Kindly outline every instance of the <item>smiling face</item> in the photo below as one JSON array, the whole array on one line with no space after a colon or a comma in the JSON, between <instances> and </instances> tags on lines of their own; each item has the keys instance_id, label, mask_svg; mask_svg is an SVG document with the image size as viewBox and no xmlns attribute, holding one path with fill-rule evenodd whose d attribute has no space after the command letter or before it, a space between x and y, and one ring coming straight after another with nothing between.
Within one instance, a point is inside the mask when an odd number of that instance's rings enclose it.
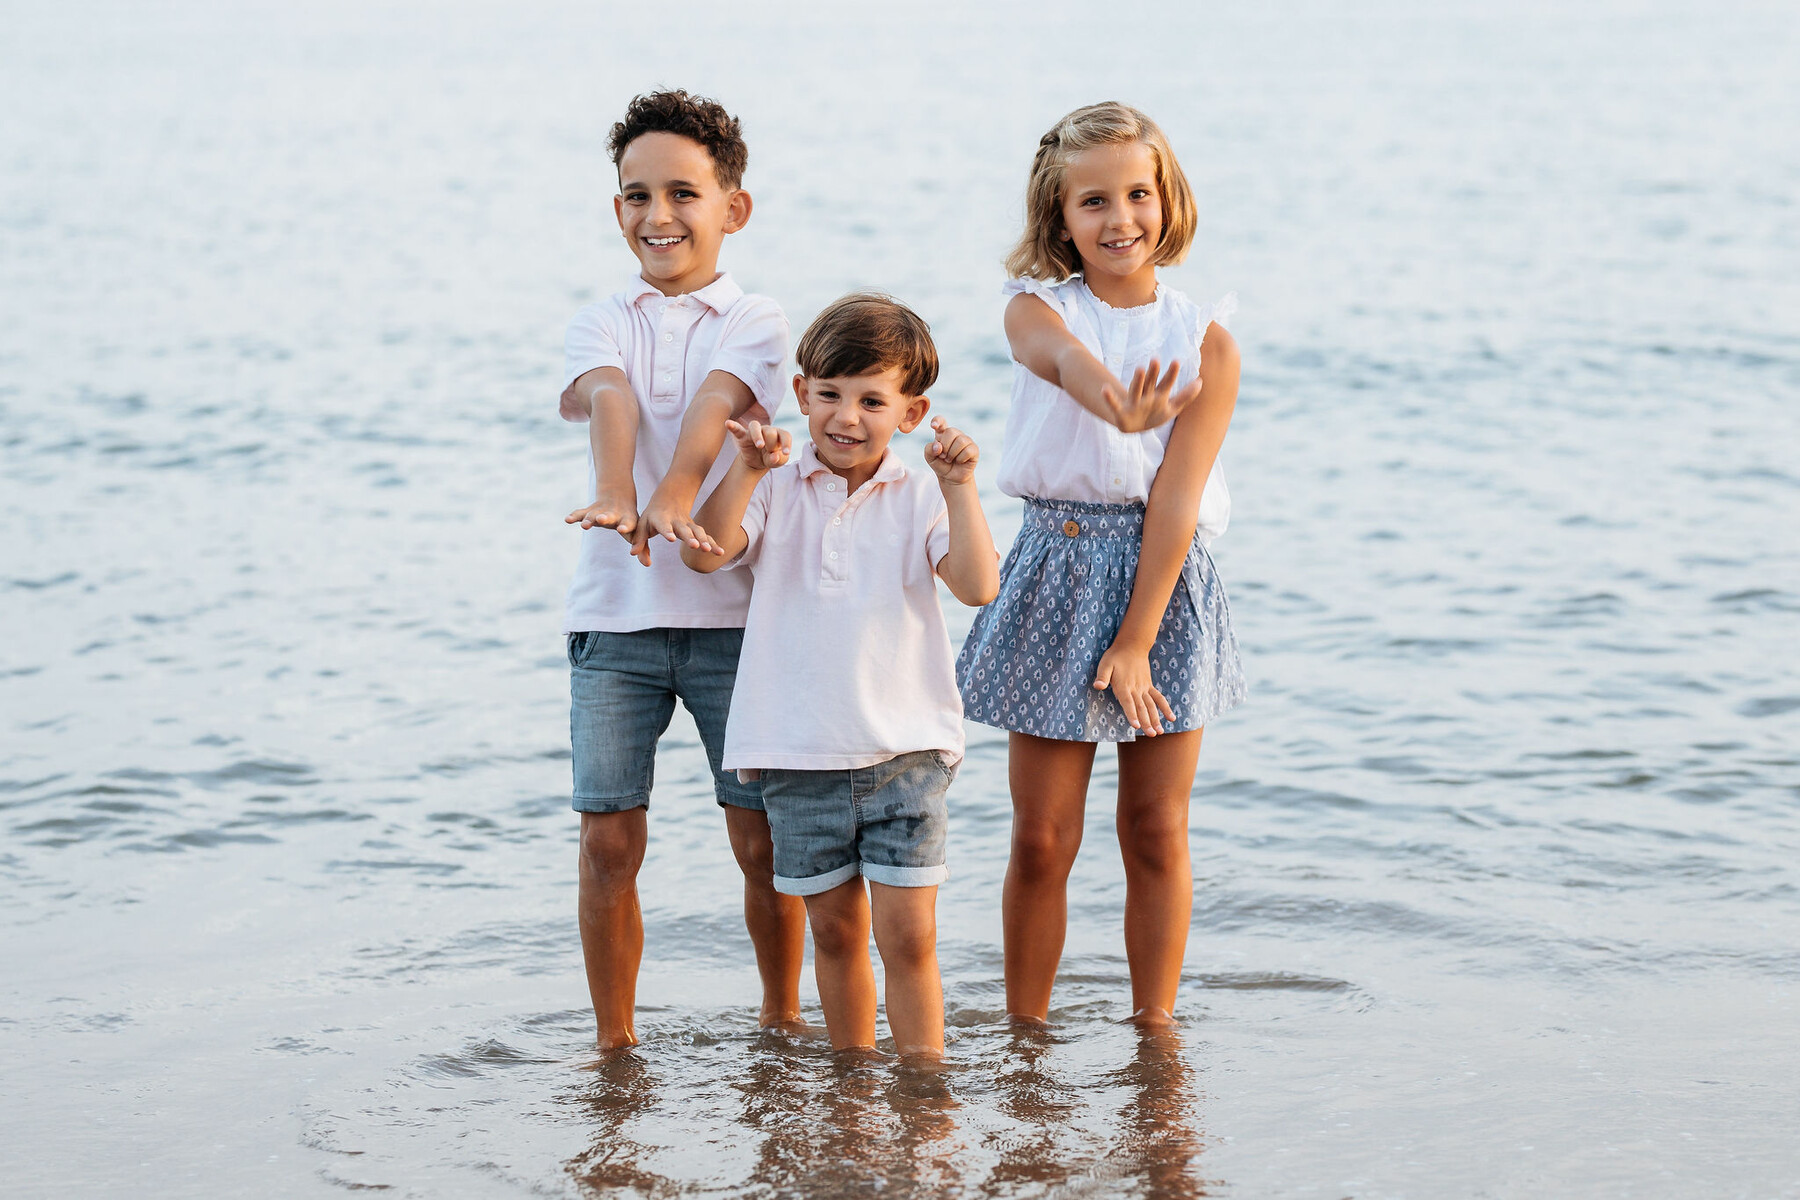
<instances>
[{"instance_id":1,"label":"smiling face","mask_svg":"<svg viewBox=\"0 0 1800 1200\"><path fill-rule=\"evenodd\" d=\"M1066 163L1062 207L1064 231L1080 258L1088 285L1097 297L1120 308L1148 304L1155 294L1155 258L1163 228L1164 217L1155 154L1145 143L1133 141L1092 147L1071 155Z\"/></svg>"},{"instance_id":2,"label":"smiling face","mask_svg":"<svg viewBox=\"0 0 1800 1200\"><path fill-rule=\"evenodd\" d=\"M676 133L652 132L633 139L619 158L620 193L615 197L615 210L623 236L640 262L643 279L667 295L679 295L707 286L718 277L717 259L724 236L743 227L752 211L749 194L740 189L728 189L719 184L710 155L700 143Z\"/></svg>"},{"instance_id":3,"label":"smiling face","mask_svg":"<svg viewBox=\"0 0 1800 1200\"><path fill-rule=\"evenodd\" d=\"M794 388L801 412L807 416L810 435L820 462L846 481L848 493L853 493L874 475L895 432L909 432L917 427L931 407L927 397L906 395L901 386L904 374L900 367L892 367L875 374L827 378L794 377Z\"/></svg>"}]
</instances>

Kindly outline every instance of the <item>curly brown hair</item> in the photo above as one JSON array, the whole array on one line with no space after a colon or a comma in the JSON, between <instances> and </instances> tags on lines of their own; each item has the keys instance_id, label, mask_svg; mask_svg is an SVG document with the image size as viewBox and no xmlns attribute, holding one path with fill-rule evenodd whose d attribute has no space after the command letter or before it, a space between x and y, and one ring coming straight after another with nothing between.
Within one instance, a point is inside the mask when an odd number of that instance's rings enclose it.
<instances>
[{"instance_id":1,"label":"curly brown hair","mask_svg":"<svg viewBox=\"0 0 1800 1200\"><path fill-rule=\"evenodd\" d=\"M739 189L749 157L739 121L715 101L677 88L633 97L623 118L611 128L607 147L616 168L630 143L646 133L665 132L687 137L703 147L711 159L718 182L727 190Z\"/></svg>"},{"instance_id":2,"label":"curly brown hair","mask_svg":"<svg viewBox=\"0 0 1800 1200\"><path fill-rule=\"evenodd\" d=\"M833 302L815 318L797 345L796 360L807 378L836 378L874 374L896 367L901 373L900 389L907 397L924 395L936 380L940 362L926 322L901 302L881 293L866 292L847 295Z\"/></svg>"}]
</instances>

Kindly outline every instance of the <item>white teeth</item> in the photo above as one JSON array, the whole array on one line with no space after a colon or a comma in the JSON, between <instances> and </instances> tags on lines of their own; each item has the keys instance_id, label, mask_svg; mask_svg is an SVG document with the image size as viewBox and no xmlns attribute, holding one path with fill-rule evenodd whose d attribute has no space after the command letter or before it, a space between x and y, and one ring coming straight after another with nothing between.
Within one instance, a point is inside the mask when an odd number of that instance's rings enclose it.
<instances>
[{"instance_id":1,"label":"white teeth","mask_svg":"<svg viewBox=\"0 0 1800 1200\"><path fill-rule=\"evenodd\" d=\"M655 246L667 246L676 244L683 239L677 237L655 238L653 237L645 239L649 244Z\"/></svg>"}]
</instances>

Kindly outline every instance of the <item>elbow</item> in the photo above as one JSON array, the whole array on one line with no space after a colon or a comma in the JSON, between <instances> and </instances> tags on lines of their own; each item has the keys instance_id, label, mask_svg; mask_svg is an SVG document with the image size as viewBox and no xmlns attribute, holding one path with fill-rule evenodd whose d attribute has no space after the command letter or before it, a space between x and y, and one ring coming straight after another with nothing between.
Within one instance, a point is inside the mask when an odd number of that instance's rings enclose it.
<instances>
[{"instance_id":1,"label":"elbow","mask_svg":"<svg viewBox=\"0 0 1800 1200\"><path fill-rule=\"evenodd\" d=\"M978 608L992 603L999 594L999 575L995 572L979 579L966 581L960 580L951 586L952 594L965 605Z\"/></svg>"},{"instance_id":2,"label":"elbow","mask_svg":"<svg viewBox=\"0 0 1800 1200\"><path fill-rule=\"evenodd\" d=\"M715 570L720 561L717 557L705 551L683 546L680 552L681 561L689 569L702 574L710 574Z\"/></svg>"}]
</instances>

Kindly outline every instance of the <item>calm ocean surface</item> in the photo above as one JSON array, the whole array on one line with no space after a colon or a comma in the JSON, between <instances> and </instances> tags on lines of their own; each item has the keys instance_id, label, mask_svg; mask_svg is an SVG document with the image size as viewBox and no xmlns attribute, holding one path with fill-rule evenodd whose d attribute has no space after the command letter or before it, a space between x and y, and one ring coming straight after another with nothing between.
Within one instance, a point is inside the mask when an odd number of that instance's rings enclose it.
<instances>
[{"instance_id":1,"label":"calm ocean surface","mask_svg":"<svg viewBox=\"0 0 1800 1200\"><path fill-rule=\"evenodd\" d=\"M416 1197L1800 1197L1800 26L1790 5L1009 6L208 3L12 5L0 47L0 1063L0 1193L9 1196L327 1196L365 1187ZM1197 253L1170 280L1201 299L1236 289L1245 383L1225 457L1236 513L1214 552L1232 599L1253 700L1209 729L1192 811L1197 895L1178 1032L1146 1040L1128 1026L1110 754L1098 770L1051 1035L1018 1038L1001 1021L999 893L1009 827L1004 738L978 726L952 801L952 871L939 903L953 1068L942 1077L835 1064L820 1040L759 1035L736 877L692 727L680 716L663 745L643 889L648 933L638 1053L597 1065L576 936L561 598L573 560L584 434L555 418L562 324L633 269L612 225L604 133L631 94L663 83L715 93L745 119L757 212L724 264L803 322L850 287L891 289L934 322L945 362L937 409L983 441L991 485L1010 378L997 290L1036 136L1069 107L1107 97L1138 103L1168 127L1202 200ZM1019 508L986 490L1003 548Z\"/></svg>"}]
</instances>

